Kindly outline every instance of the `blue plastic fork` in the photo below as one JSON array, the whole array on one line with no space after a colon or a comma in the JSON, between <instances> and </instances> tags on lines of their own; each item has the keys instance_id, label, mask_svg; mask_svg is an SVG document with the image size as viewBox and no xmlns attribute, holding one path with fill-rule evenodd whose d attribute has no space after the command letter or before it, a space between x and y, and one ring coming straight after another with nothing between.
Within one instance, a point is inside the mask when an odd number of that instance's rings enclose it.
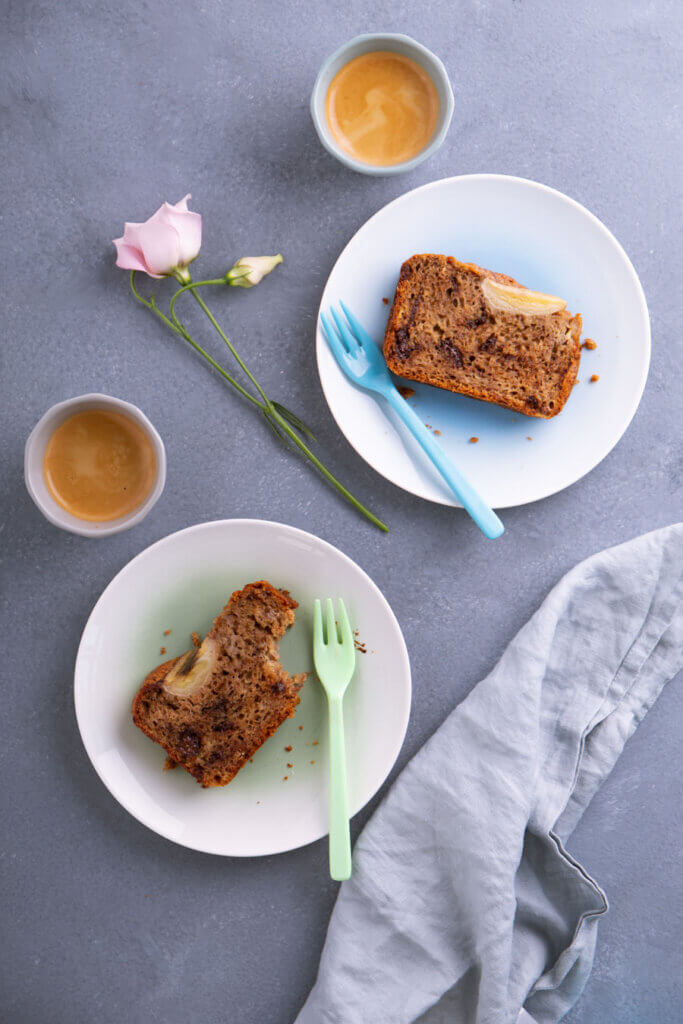
<instances>
[{"instance_id":1,"label":"blue plastic fork","mask_svg":"<svg viewBox=\"0 0 683 1024\"><path fill-rule=\"evenodd\" d=\"M341 368L353 383L386 399L408 428L460 502L486 537L494 539L502 535L504 527L496 513L490 508L463 474L454 464L415 412L400 394L393 382L381 352L370 335L343 302L339 302L347 321L331 306L330 311L336 330L324 314L320 315L323 330L331 349Z\"/></svg>"}]
</instances>

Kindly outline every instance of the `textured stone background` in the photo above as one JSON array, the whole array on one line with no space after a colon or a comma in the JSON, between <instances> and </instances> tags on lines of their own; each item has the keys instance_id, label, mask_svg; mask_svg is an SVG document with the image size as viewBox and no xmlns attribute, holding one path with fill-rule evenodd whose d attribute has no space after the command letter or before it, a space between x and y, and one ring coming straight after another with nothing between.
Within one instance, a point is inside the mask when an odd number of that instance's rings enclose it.
<instances>
[{"instance_id":1,"label":"textured stone background","mask_svg":"<svg viewBox=\"0 0 683 1024\"><path fill-rule=\"evenodd\" d=\"M549 3L533 0L343 3L122 0L5 0L0 6L2 154L2 487L3 633L1 778L2 782L0 1019L8 1024L289 1023L312 982L337 887L326 878L326 843L274 858L238 861L191 853L152 834L121 809L98 780L81 746L72 707L72 670L79 635L96 598L115 573L150 542L195 522L236 515L269 518L306 528L337 544L367 570L386 594L404 629L414 668L414 709L396 773L451 709L486 672L558 578L585 555L680 518L680 206L681 10L673 0ZM374 474L345 443L324 405L313 362L314 318L323 283L340 249L364 219L397 194L431 179L476 170L528 176L565 191L594 211L621 240L641 276L653 317L653 362L642 404L626 436L598 468L566 492L506 514L506 537L493 545L481 538L462 513L413 499ZM642 725L574 835L570 848L607 890L612 910L602 923L595 969L571 1024L673 1024L681 1020L681 689L672 682ZM386 537L356 516L303 464L280 451L269 434L208 371L132 302L109 243L126 219L143 220L166 198L175 201L189 190L205 219L202 268L223 272L239 254L283 250L286 262L261 289L213 300L269 389L313 421L326 459L392 526ZM320 61L343 40L372 28L409 32L443 56L452 78L457 108L448 140L436 158L404 178L370 179L341 169L317 143L306 106ZM24 438L47 406L66 397L100 388L142 405L166 440L170 475L163 500L142 525L113 539L94 543L56 530L39 515L22 486ZM372 806L353 822L360 829Z\"/></svg>"}]
</instances>

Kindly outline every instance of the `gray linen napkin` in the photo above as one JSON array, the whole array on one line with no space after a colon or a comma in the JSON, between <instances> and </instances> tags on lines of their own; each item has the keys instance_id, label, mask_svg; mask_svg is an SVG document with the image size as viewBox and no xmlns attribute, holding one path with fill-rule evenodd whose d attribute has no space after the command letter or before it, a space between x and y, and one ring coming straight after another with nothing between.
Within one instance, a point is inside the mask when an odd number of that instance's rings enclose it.
<instances>
[{"instance_id":1,"label":"gray linen napkin","mask_svg":"<svg viewBox=\"0 0 683 1024\"><path fill-rule=\"evenodd\" d=\"M608 908L601 888L565 850L564 843L625 744L666 683L683 665L683 524L677 524L598 554L576 567L551 592L539 610L514 639L495 668L452 713L404 771L355 844L353 878L343 885L332 917L316 983L296 1024L403 1024L417 1020L455 1024L512 1024L519 1019L555 1024L579 997L592 965L599 916Z\"/></svg>"}]
</instances>

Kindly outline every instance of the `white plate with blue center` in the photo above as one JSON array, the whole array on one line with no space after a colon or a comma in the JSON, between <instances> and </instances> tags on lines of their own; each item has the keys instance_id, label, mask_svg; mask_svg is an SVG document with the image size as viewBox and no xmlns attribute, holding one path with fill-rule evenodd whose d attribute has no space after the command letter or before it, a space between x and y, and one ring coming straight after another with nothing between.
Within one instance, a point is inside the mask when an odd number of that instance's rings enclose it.
<instances>
[{"instance_id":1,"label":"white plate with blue center","mask_svg":"<svg viewBox=\"0 0 683 1024\"><path fill-rule=\"evenodd\" d=\"M388 313L402 262L416 253L440 253L509 275L531 289L563 297L572 313L583 315L583 336L597 342L596 350L583 349L576 386L561 413L551 420L534 418L416 382L395 380L415 390L408 399L426 424L439 433L439 441L492 507L503 508L540 500L576 482L599 463L619 441L637 409L647 377L650 354L650 327L646 300L634 268L617 240L593 214L560 192L528 180L498 175L469 175L433 182L399 197L368 220L346 246L332 270L322 296L321 312L342 299L381 345ZM399 420L388 407L351 383L336 363L318 323L317 356L320 379L331 412L350 444L375 470L400 487L423 498L451 506L459 504Z\"/></svg>"},{"instance_id":2,"label":"white plate with blue center","mask_svg":"<svg viewBox=\"0 0 683 1024\"><path fill-rule=\"evenodd\" d=\"M352 624L358 631L356 669L344 699L350 812L356 813L381 786L399 754L408 722L411 694L410 666L401 630L384 596L359 566L333 546L304 531L276 523L253 520L223 520L194 526L164 538L138 555L112 581L97 602L83 632L75 669L75 707L82 739L93 766L114 797L143 824L178 844L213 854L247 856L278 853L310 843L328 832L328 760L326 700L312 667L312 619L314 598L343 597ZM295 624L280 644L282 664L290 673L309 672L294 717L286 721L226 787L203 789L181 768L164 772L165 752L133 725L131 701L145 677L156 665L191 648L191 630L204 635L232 592L262 578L290 592L299 603Z\"/></svg>"}]
</instances>

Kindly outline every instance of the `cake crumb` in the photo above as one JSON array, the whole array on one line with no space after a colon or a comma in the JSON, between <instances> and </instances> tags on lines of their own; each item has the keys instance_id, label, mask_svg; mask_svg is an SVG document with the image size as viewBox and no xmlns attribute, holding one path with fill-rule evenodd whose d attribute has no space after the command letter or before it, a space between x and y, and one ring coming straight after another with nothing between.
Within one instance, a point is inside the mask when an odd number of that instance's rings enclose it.
<instances>
[{"instance_id":1,"label":"cake crumb","mask_svg":"<svg viewBox=\"0 0 683 1024\"><path fill-rule=\"evenodd\" d=\"M166 653L166 648L165 646L161 646L160 649L160 654L163 655Z\"/></svg>"},{"instance_id":2,"label":"cake crumb","mask_svg":"<svg viewBox=\"0 0 683 1024\"><path fill-rule=\"evenodd\" d=\"M581 347L590 350L594 350L597 348L597 344L594 340L590 338L586 338L583 343Z\"/></svg>"},{"instance_id":3,"label":"cake crumb","mask_svg":"<svg viewBox=\"0 0 683 1024\"><path fill-rule=\"evenodd\" d=\"M399 385L401 386L397 386L397 389L404 399L407 399L415 395L415 389L409 386Z\"/></svg>"},{"instance_id":4,"label":"cake crumb","mask_svg":"<svg viewBox=\"0 0 683 1024\"><path fill-rule=\"evenodd\" d=\"M437 429L434 429L434 434L437 436L441 436L441 431Z\"/></svg>"},{"instance_id":5,"label":"cake crumb","mask_svg":"<svg viewBox=\"0 0 683 1024\"><path fill-rule=\"evenodd\" d=\"M317 741L313 741L312 745L314 746L318 745L318 741L316 740Z\"/></svg>"},{"instance_id":6,"label":"cake crumb","mask_svg":"<svg viewBox=\"0 0 683 1024\"><path fill-rule=\"evenodd\" d=\"M590 378L590 382L596 382L600 379L598 374L592 374Z\"/></svg>"},{"instance_id":7,"label":"cake crumb","mask_svg":"<svg viewBox=\"0 0 683 1024\"><path fill-rule=\"evenodd\" d=\"M286 764L287 768L291 769L293 768L293 764L292 763L288 763Z\"/></svg>"},{"instance_id":8,"label":"cake crumb","mask_svg":"<svg viewBox=\"0 0 683 1024\"><path fill-rule=\"evenodd\" d=\"M532 436L526 436L526 438L528 441L532 441L533 440Z\"/></svg>"},{"instance_id":9,"label":"cake crumb","mask_svg":"<svg viewBox=\"0 0 683 1024\"><path fill-rule=\"evenodd\" d=\"M194 647L201 647L201 641L200 637L198 633L192 630L191 635L192 642Z\"/></svg>"},{"instance_id":10,"label":"cake crumb","mask_svg":"<svg viewBox=\"0 0 683 1024\"><path fill-rule=\"evenodd\" d=\"M284 748L286 752L291 752L293 748L292 745L288 745Z\"/></svg>"},{"instance_id":11,"label":"cake crumb","mask_svg":"<svg viewBox=\"0 0 683 1024\"><path fill-rule=\"evenodd\" d=\"M166 636L170 635L172 631L170 630L172 629L167 629L165 630L163 635Z\"/></svg>"},{"instance_id":12,"label":"cake crumb","mask_svg":"<svg viewBox=\"0 0 683 1024\"><path fill-rule=\"evenodd\" d=\"M301 725L299 725L299 730L301 731L303 730L303 726Z\"/></svg>"},{"instance_id":13,"label":"cake crumb","mask_svg":"<svg viewBox=\"0 0 683 1024\"><path fill-rule=\"evenodd\" d=\"M365 644L359 639L359 631L355 629L354 634L354 645L355 649L361 653L367 653L367 648Z\"/></svg>"},{"instance_id":14,"label":"cake crumb","mask_svg":"<svg viewBox=\"0 0 683 1024\"><path fill-rule=\"evenodd\" d=\"M384 305L388 305L389 303L389 299L386 297L382 297L382 301Z\"/></svg>"},{"instance_id":15,"label":"cake crumb","mask_svg":"<svg viewBox=\"0 0 683 1024\"><path fill-rule=\"evenodd\" d=\"M469 438L469 443L473 444L474 443L478 443L479 439L477 436L473 436Z\"/></svg>"},{"instance_id":16,"label":"cake crumb","mask_svg":"<svg viewBox=\"0 0 683 1024\"><path fill-rule=\"evenodd\" d=\"M288 777L287 775L283 777L283 781L287 781L289 777L289 775Z\"/></svg>"},{"instance_id":17,"label":"cake crumb","mask_svg":"<svg viewBox=\"0 0 683 1024\"><path fill-rule=\"evenodd\" d=\"M311 765L315 764L315 760L311 760L310 763Z\"/></svg>"}]
</instances>

